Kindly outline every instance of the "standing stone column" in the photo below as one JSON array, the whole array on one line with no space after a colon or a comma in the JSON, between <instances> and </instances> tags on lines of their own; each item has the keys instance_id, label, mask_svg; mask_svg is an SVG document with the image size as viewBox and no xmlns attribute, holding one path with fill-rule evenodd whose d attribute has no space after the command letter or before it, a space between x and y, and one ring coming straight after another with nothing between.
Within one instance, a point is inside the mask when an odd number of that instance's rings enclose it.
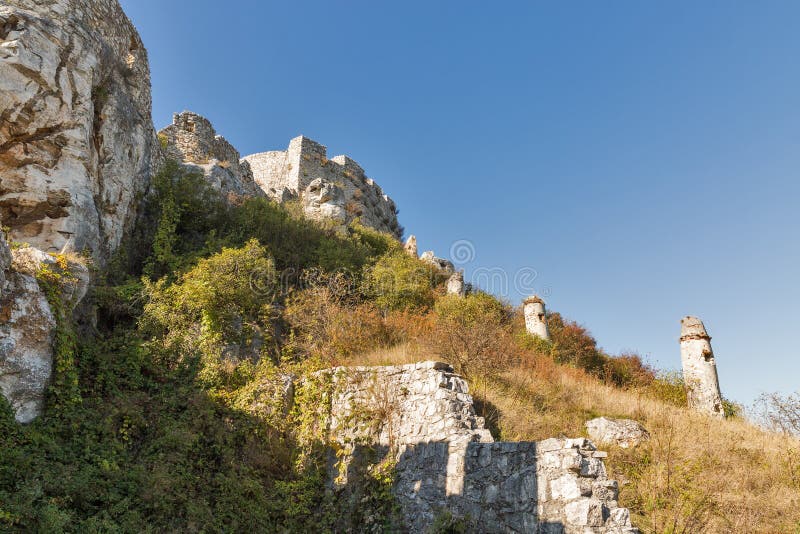
<instances>
[{"instance_id":1,"label":"standing stone column","mask_svg":"<svg viewBox=\"0 0 800 534\"><path fill-rule=\"evenodd\" d=\"M533 295L523 300L523 309L525 320L526 328L529 333L542 339L548 341L550 340L549 331L547 325L545 304L538 296Z\"/></svg>"},{"instance_id":2,"label":"standing stone column","mask_svg":"<svg viewBox=\"0 0 800 534\"><path fill-rule=\"evenodd\" d=\"M703 323L699 318L688 316L681 319L681 329L680 346L684 380L687 392L688 406L694 410L714 417L723 418L724 414L714 355L710 342L711 338L706 331Z\"/></svg>"},{"instance_id":3,"label":"standing stone column","mask_svg":"<svg viewBox=\"0 0 800 534\"><path fill-rule=\"evenodd\" d=\"M407 240L404 246L404 249L406 253L415 258L419 257L418 256L418 250L416 237L412 234Z\"/></svg>"},{"instance_id":4,"label":"standing stone column","mask_svg":"<svg viewBox=\"0 0 800 534\"><path fill-rule=\"evenodd\" d=\"M446 284L447 294L457 295L461 297L465 296L465 288L464 281L463 272L457 271L451 275Z\"/></svg>"}]
</instances>

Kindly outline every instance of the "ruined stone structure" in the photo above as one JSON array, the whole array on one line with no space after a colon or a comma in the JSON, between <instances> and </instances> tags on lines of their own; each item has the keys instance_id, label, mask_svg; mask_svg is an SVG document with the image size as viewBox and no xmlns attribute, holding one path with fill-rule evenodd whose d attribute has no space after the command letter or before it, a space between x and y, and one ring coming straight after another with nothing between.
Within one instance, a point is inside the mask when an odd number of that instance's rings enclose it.
<instances>
[{"instance_id":1,"label":"ruined stone structure","mask_svg":"<svg viewBox=\"0 0 800 534\"><path fill-rule=\"evenodd\" d=\"M469 517L471 532L492 533L506 532L545 533L635 533L628 510L617 506L617 483L607 478L601 454L587 439L550 439L539 442L494 442L481 417L476 415L466 382L449 365L436 362L387 367L336 368L326 372L332 376L332 390L329 418L330 437L357 453L357 444L369 444L386 454L395 454L397 476L394 488L408 530L413 533L423 533L445 508L458 517ZM340 469L336 484L347 485L348 469Z\"/></svg>"},{"instance_id":2,"label":"ruined stone structure","mask_svg":"<svg viewBox=\"0 0 800 534\"><path fill-rule=\"evenodd\" d=\"M681 329L680 346L684 380L687 390L688 403L689 407L701 413L723 419L724 413L714 355L710 342L711 338L706 331L703 322L696 317L688 316L681 319Z\"/></svg>"},{"instance_id":3,"label":"ruined stone structure","mask_svg":"<svg viewBox=\"0 0 800 534\"><path fill-rule=\"evenodd\" d=\"M455 271L450 277L447 281L446 286L447 294L451 294L463 297L465 294L465 288L463 272L461 271Z\"/></svg>"},{"instance_id":4,"label":"ruined stone structure","mask_svg":"<svg viewBox=\"0 0 800 534\"><path fill-rule=\"evenodd\" d=\"M173 123L158 132L158 137L167 157L182 163L187 167L202 173L210 185L221 192L224 197L233 202L244 197L265 196L265 194L255 182L248 162L240 162L240 154L225 138L217 134L210 122L205 118L195 113L185 111L173 115Z\"/></svg>"},{"instance_id":5,"label":"ruined stone structure","mask_svg":"<svg viewBox=\"0 0 800 534\"><path fill-rule=\"evenodd\" d=\"M455 268L452 262L446 259L437 257L435 256L433 251L426 251L421 255L419 259L431 265L444 272L449 273L455 273Z\"/></svg>"},{"instance_id":6,"label":"ruined stone structure","mask_svg":"<svg viewBox=\"0 0 800 534\"><path fill-rule=\"evenodd\" d=\"M46 251L59 251L70 239L76 250L88 249L100 264L106 260L135 220L137 200L145 191L160 156L151 118L150 75L146 52L136 31L116 0L6 0L0 4L0 221L11 229L10 237Z\"/></svg>"},{"instance_id":7,"label":"ruined stone structure","mask_svg":"<svg viewBox=\"0 0 800 534\"><path fill-rule=\"evenodd\" d=\"M418 253L417 240L415 235L409 236L404 245L404 249L406 253L415 258L418 258Z\"/></svg>"},{"instance_id":8,"label":"ruined stone structure","mask_svg":"<svg viewBox=\"0 0 800 534\"><path fill-rule=\"evenodd\" d=\"M526 330L531 334L549 342L550 337L547 324L545 304L542 299L535 295L527 298L523 301L523 310L526 326Z\"/></svg>"},{"instance_id":9,"label":"ruined stone structure","mask_svg":"<svg viewBox=\"0 0 800 534\"><path fill-rule=\"evenodd\" d=\"M301 199L306 214L311 218L332 220L341 224L347 224L356 219L366 226L389 233L400 239L403 231L398 222L396 205L372 179L367 177L363 169L349 157L342 155L328 159L326 147L304 136L300 136L291 140L286 151L272 151L254 154L243 158L243 162L249 164L256 182L270 197L279 201L297 197Z\"/></svg>"}]
</instances>

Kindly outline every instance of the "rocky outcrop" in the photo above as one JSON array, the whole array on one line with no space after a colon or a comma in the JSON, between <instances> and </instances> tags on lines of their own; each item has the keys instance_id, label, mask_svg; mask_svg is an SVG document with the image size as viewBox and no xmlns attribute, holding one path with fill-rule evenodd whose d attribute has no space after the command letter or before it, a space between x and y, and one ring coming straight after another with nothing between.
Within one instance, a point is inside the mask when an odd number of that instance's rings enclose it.
<instances>
[{"instance_id":1,"label":"rocky outcrop","mask_svg":"<svg viewBox=\"0 0 800 534\"><path fill-rule=\"evenodd\" d=\"M463 272L459 271L455 271L449 278L446 283L446 290L447 294L456 295L462 297L464 296L466 292Z\"/></svg>"},{"instance_id":2,"label":"rocky outcrop","mask_svg":"<svg viewBox=\"0 0 800 534\"><path fill-rule=\"evenodd\" d=\"M629 511L617 505L617 483L608 479L602 459L607 453L599 452L587 439L550 439L538 442L495 442L480 417L476 415L466 381L447 364L436 362L423 362L401 366L338 368L323 372L331 381L327 421L331 440L340 444L338 458L354 463L360 446L369 446L372 455L377 451L394 457L396 477L393 490L401 509L406 529L413 533L426 532L439 514L447 509L456 517L468 518L471 532L493 533L514 532L617 534L639 532L631 526ZM345 488L353 470L340 464L335 482L338 487Z\"/></svg>"},{"instance_id":3,"label":"rocky outcrop","mask_svg":"<svg viewBox=\"0 0 800 534\"><path fill-rule=\"evenodd\" d=\"M59 251L70 239L77 251L87 248L98 262L105 262L134 221L137 202L146 189L159 156L151 118L150 78L146 52L136 31L115 0L9 0L0 4L0 211L0 219L11 228L10 236L15 240L27 242L44 251Z\"/></svg>"},{"instance_id":4,"label":"rocky outcrop","mask_svg":"<svg viewBox=\"0 0 800 534\"><path fill-rule=\"evenodd\" d=\"M446 259L437 257L435 256L433 251L424 251L420 257L422 261L429 264L446 273L455 273L455 268L452 262Z\"/></svg>"},{"instance_id":5,"label":"rocky outcrop","mask_svg":"<svg viewBox=\"0 0 800 534\"><path fill-rule=\"evenodd\" d=\"M418 258L418 248L416 236L412 235L409 236L404 245L404 249L407 254L415 258Z\"/></svg>"},{"instance_id":6,"label":"rocky outcrop","mask_svg":"<svg viewBox=\"0 0 800 534\"><path fill-rule=\"evenodd\" d=\"M349 157L342 155L328 159L326 147L304 136L300 136L291 140L286 151L270 151L245 156L242 161L251 167L255 180L270 198L280 202L299 197L307 217L318 220L332 220L342 226L356 220L364 225L391 234L400 239L403 231L398 222L396 205L372 179L367 177L363 169Z\"/></svg>"},{"instance_id":7,"label":"rocky outcrop","mask_svg":"<svg viewBox=\"0 0 800 534\"><path fill-rule=\"evenodd\" d=\"M645 441L649 440L650 436L647 430L639 423L633 420L627 419L614 419L603 417L599 417L586 422L586 426L589 437L597 443L614 445L624 448L634 447Z\"/></svg>"},{"instance_id":8,"label":"rocky outcrop","mask_svg":"<svg viewBox=\"0 0 800 534\"><path fill-rule=\"evenodd\" d=\"M51 273L61 273L60 294L55 297L61 299L65 313L71 311L85 296L89 282L89 272L84 264L69 260L65 257L58 258L32 247L24 247L10 250L0 231L0 392L11 405L17 421L28 424L42 412L46 390L53 372L53 342L57 322L46 295L37 280L37 275L45 265Z\"/></svg>"},{"instance_id":9,"label":"rocky outcrop","mask_svg":"<svg viewBox=\"0 0 800 534\"><path fill-rule=\"evenodd\" d=\"M244 161L240 162L240 154L225 138L217 134L210 122L205 118L195 113L184 111L173 116L173 123L158 132L158 137L166 157L176 160L189 168L202 173L210 185L222 193L223 197L234 203L243 197L266 196L255 182L249 164Z\"/></svg>"}]
</instances>

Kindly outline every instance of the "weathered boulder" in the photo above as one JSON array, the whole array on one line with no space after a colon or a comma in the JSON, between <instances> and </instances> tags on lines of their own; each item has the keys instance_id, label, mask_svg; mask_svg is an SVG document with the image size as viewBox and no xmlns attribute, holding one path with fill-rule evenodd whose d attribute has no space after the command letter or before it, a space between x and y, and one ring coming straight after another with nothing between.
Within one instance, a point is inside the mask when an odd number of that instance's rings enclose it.
<instances>
[{"instance_id":1,"label":"weathered boulder","mask_svg":"<svg viewBox=\"0 0 800 534\"><path fill-rule=\"evenodd\" d=\"M210 121L196 113L185 111L173 115L173 123L158 132L159 141L162 145L166 157L173 159L187 167L203 174L210 185L219 191L227 201L235 202L244 197L266 196L254 180L252 172L248 163L240 160L240 154L225 138L217 134Z\"/></svg>"},{"instance_id":2,"label":"weathered boulder","mask_svg":"<svg viewBox=\"0 0 800 534\"><path fill-rule=\"evenodd\" d=\"M65 313L71 311L85 296L89 282L89 273L85 264L62 257L57 258L33 247L23 247L10 251L4 239L0 233L0 331L0 392L12 406L17 421L24 423L30 422L40 414L43 408L45 392L51 378L53 366L53 343L57 322L43 289L37 281L37 274L45 267L58 276L60 293L57 298L61 299Z\"/></svg>"},{"instance_id":3,"label":"weathered boulder","mask_svg":"<svg viewBox=\"0 0 800 534\"><path fill-rule=\"evenodd\" d=\"M52 351L51 346L55 322L46 299L35 278L27 274L15 272L11 268L13 257L3 234L0 233L0 391L12 407L19 422L29 422L39 414L42 408L44 391L52 370Z\"/></svg>"},{"instance_id":4,"label":"weathered boulder","mask_svg":"<svg viewBox=\"0 0 800 534\"><path fill-rule=\"evenodd\" d=\"M447 281L446 286L447 295L448 294L456 295L464 297L465 293L465 288L463 272L459 271L455 271L450 277Z\"/></svg>"},{"instance_id":5,"label":"weathered boulder","mask_svg":"<svg viewBox=\"0 0 800 534\"><path fill-rule=\"evenodd\" d=\"M614 419L603 417L599 417L586 422L586 427L590 438L598 443L615 445L625 448L634 447L650 438L648 431L639 423L633 420L625 419Z\"/></svg>"},{"instance_id":6,"label":"weathered boulder","mask_svg":"<svg viewBox=\"0 0 800 534\"><path fill-rule=\"evenodd\" d=\"M442 271L447 273L451 273L455 272L455 268L452 262L446 259L437 257L435 256L433 251L426 251L421 255L419 259L433 266Z\"/></svg>"},{"instance_id":7,"label":"weathered boulder","mask_svg":"<svg viewBox=\"0 0 800 534\"><path fill-rule=\"evenodd\" d=\"M59 251L71 239L76 250L88 249L99 263L105 262L134 222L138 200L147 187L159 154L151 119L150 77L146 52L137 33L116 0L8 0L0 4L0 190L0 219L11 228L10 237L46 251Z\"/></svg>"}]
</instances>

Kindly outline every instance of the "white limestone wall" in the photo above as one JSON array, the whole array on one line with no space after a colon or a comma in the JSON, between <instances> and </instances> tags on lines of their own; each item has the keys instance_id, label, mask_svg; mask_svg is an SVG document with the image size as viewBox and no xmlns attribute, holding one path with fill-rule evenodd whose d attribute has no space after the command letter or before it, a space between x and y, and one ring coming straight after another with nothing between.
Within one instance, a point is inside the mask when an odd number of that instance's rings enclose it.
<instances>
[{"instance_id":1,"label":"white limestone wall","mask_svg":"<svg viewBox=\"0 0 800 534\"><path fill-rule=\"evenodd\" d=\"M631 534L638 532L631 524L628 510L617 505L618 483L608 479L602 459L607 454L599 451L585 438L571 439L556 438L538 442L494 442L481 417L477 417L466 381L447 364L436 362L423 362L404 366L339 368L322 372L331 374L329 425L330 439L343 445L350 454L358 454L357 444L371 445L387 454L393 454L397 463L394 491L408 531L412 533L426 532L437 516L447 510L457 517L469 518L470 532L492 533L513 532L580 534ZM346 470L340 472L337 482L342 488L347 484ZM340 451L339 458L348 457Z\"/></svg>"}]
</instances>

